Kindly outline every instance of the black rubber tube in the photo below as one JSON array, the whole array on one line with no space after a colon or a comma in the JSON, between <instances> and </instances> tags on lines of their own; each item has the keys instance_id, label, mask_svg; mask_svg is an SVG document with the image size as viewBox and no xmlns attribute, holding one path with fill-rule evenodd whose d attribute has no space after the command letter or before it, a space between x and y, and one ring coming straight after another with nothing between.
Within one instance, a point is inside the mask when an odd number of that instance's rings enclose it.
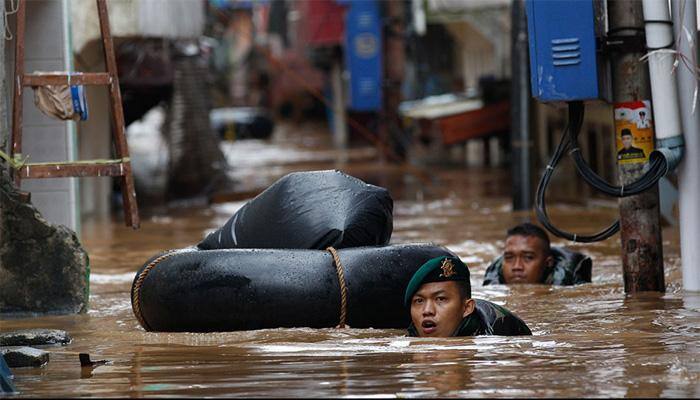
<instances>
[{"instance_id":1,"label":"black rubber tube","mask_svg":"<svg viewBox=\"0 0 700 400\"><path fill-rule=\"evenodd\" d=\"M339 321L341 299L337 273L330 253L320 250L254 249L205 250L185 249L164 259L149 271L140 287L138 308L148 330L201 332L247 330L286 327L335 327ZM431 245L394 245L381 247L363 247L338 250L343 267L348 292L347 325L356 328L406 328L410 322L409 314L403 305L404 290L413 273L426 261L435 257L453 254L445 248ZM137 273L134 284L146 266L148 262ZM135 288L132 284L132 302Z\"/></svg>"}]
</instances>

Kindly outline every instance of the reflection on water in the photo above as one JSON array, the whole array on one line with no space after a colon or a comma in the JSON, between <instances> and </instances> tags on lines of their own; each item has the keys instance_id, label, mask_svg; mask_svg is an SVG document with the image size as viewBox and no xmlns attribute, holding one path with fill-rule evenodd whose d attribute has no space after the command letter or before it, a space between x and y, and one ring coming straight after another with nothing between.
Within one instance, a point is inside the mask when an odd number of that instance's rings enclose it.
<instances>
[{"instance_id":1,"label":"reflection on water","mask_svg":"<svg viewBox=\"0 0 700 400\"><path fill-rule=\"evenodd\" d=\"M142 230L135 232L121 226L121 221L95 221L84 226L83 241L90 253L92 266L90 310L87 314L2 321L2 330L33 327L60 328L70 332L75 341L51 354L51 362L42 369L16 369L16 383L23 396L346 396L358 397L469 396L613 396L617 397L700 396L700 296L681 293L677 232L669 228L664 231L668 293L626 297L623 291L617 236L605 242L581 246L594 259L594 283L575 287L518 286L480 286L488 262L500 253L505 229L530 215L511 211L507 194L509 182L505 171L484 169L432 168L428 184L399 168L366 161L339 165L323 157L303 156L299 163L266 173L265 185L292 169L340 168L369 182L389 186L396 201L394 243L431 242L450 247L471 266L474 297L488 299L512 309L530 325L534 337L489 337L438 339L407 338L401 330L280 329L221 333L144 333L131 313L129 291L134 272L148 258L161 250L192 245L229 218L244 202L156 212L144 218ZM568 228L591 232L615 218L616 209L564 206L550 208L551 218ZM81 370L76 353L89 352L94 359L109 359L111 364ZM236 164L238 177L254 176L259 163ZM305 151L302 145L295 146L294 154Z\"/></svg>"}]
</instances>

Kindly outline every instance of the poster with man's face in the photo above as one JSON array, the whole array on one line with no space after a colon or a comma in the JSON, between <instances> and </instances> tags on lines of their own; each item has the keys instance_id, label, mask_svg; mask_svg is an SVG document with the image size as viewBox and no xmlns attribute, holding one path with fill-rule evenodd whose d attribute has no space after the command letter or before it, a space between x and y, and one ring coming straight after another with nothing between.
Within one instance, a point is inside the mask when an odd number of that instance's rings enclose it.
<instances>
[{"instance_id":1,"label":"poster with man's face","mask_svg":"<svg viewBox=\"0 0 700 400\"><path fill-rule=\"evenodd\" d=\"M644 101L624 102L615 104L614 110L617 156L618 164L644 163L648 161L648 156L654 148L653 135L653 127L650 101L646 100Z\"/></svg>"}]
</instances>

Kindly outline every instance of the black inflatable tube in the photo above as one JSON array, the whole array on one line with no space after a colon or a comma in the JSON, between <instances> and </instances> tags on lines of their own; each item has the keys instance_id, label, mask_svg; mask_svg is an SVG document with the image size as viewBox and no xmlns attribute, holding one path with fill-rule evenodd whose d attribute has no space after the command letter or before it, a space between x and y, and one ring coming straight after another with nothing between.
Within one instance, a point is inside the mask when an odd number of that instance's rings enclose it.
<instances>
[{"instance_id":1,"label":"black inflatable tube","mask_svg":"<svg viewBox=\"0 0 700 400\"><path fill-rule=\"evenodd\" d=\"M319 250L258 249L200 250L189 248L180 250L153 263L160 255L152 258L139 270L132 286L132 303L135 313L146 330L203 332L247 330L286 327L335 327L339 321L341 298L337 272L330 252ZM435 257L454 254L441 246L408 244L377 247L362 247L337 250L343 266L348 295L346 324L354 328L407 328L411 318L403 305L404 290L413 273L426 261ZM144 269L152 264L138 287L137 283ZM134 302L136 294L139 302Z\"/></svg>"}]
</instances>

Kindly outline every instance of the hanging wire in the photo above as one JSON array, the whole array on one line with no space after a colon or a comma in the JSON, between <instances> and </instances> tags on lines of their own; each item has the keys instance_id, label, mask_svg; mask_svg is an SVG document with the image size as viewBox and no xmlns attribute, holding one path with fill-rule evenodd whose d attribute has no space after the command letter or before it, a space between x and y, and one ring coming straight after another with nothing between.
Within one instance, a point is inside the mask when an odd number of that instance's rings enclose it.
<instances>
[{"instance_id":1,"label":"hanging wire","mask_svg":"<svg viewBox=\"0 0 700 400\"><path fill-rule=\"evenodd\" d=\"M568 132L571 130L580 130L583 119L583 113L576 112L577 104L569 103L569 116L567 125L563 132L559 143L537 186L535 201L535 209L538 219L542 225L554 235L571 241L583 243L590 243L604 240L618 232L620 227L619 219L605 229L592 235L581 235L561 230L552 224L547 213L545 196L547 186L556 167L564 153L571 148L571 137Z\"/></svg>"},{"instance_id":2,"label":"hanging wire","mask_svg":"<svg viewBox=\"0 0 700 400\"><path fill-rule=\"evenodd\" d=\"M19 0L10 0L10 10L4 10L4 20L5 30L4 34L5 40L13 40L13 35L9 27L8 21L9 19L8 17L18 12L19 8Z\"/></svg>"}]
</instances>

